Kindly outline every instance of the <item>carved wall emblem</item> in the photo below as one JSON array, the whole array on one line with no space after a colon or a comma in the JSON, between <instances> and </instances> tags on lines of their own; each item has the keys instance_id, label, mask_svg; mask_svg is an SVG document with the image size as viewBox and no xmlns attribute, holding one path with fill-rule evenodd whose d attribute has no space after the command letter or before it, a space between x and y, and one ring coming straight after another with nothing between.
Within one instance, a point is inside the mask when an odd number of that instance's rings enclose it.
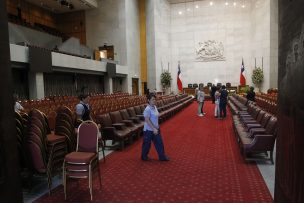
<instances>
[{"instance_id":1,"label":"carved wall emblem","mask_svg":"<svg viewBox=\"0 0 304 203\"><path fill-rule=\"evenodd\" d=\"M204 42L199 42L197 47L196 48L196 60L199 61L221 61L225 60L224 53L224 47L222 42L218 42L214 40L208 40Z\"/></svg>"}]
</instances>

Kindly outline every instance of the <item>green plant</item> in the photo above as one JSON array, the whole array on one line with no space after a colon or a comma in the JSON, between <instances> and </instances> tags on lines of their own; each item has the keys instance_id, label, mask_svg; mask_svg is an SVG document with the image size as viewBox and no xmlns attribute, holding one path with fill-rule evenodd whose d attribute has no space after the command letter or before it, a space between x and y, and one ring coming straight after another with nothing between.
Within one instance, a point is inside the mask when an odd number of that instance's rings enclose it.
<instances>
[{"instance_id":1,"label":"green plant","mask_svg":"<svg viewBox=\"0 0 304 203\"><path fill-rule=\"evenodd\" d=\"M166 70L162 72L161 75L161 84L163 88L167 88L171 86L172 76L171 78L171 73L168 71Z\"/></svg>"},{"instance_id":2,"label":"green plant","mask_svg":"<svg viewBox=\"0 0 304 203\"><path fill-rule=\"evenodd\" d=\"M252 75L252 82L258 87L260 86L263 81L264 78L263 71L260 67L258 67L254 69Z\"/></svg>"}]
</instances>

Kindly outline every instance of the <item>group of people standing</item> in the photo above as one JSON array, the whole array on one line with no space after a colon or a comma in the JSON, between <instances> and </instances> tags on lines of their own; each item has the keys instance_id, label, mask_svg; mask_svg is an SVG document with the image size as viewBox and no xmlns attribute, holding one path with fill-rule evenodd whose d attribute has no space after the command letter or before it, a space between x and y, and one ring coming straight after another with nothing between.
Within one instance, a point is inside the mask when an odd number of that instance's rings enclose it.
<instances>
[{"instance_id":1,"label":"group of people standing","mask_svg":"<svg viewBox=\"0 0 304 203\"><path fill-rule=\"evenodd\" d=\"M216 87L214 84L211 88L211 92L212 102L213 103L215 104L214 115L217 118L221 119L226 118L227 113L226 109L228 97L228 93L224 84L222 87ZM203 90L203 86L200 86L196 93L198 105L198 116L202 117L206 114L203 109L204 106L205 94Z\"/></svg>"}]
</instances>

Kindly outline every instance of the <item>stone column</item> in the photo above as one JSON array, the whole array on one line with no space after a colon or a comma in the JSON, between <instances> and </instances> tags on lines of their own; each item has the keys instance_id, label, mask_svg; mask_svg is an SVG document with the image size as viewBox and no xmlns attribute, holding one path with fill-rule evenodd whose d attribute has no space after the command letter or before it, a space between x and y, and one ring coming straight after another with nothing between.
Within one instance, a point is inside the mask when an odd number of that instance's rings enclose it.
<instances>
[{"instance_id":1,"label":"stone column","mask_svg":"<svg viewBox=\"0 0 304 203\"><path fill-rule=\"evenodd\" d=\"M113 81L111 77L107 76L105 76L104 79L104 90L106 94L114 93L113 92Z\"/></svg>"},{"instance_id":2,"label":"stone column","mask_svg":"<svg viewBox=\"0 0 304 203\"><path fill-rule=\"evenodd\" d=\"M44 82L43 73L29 72L28 76L29 80L29 98L32 99L41 99L45 97L44 92Z\"/></svg>"}]
</instances>

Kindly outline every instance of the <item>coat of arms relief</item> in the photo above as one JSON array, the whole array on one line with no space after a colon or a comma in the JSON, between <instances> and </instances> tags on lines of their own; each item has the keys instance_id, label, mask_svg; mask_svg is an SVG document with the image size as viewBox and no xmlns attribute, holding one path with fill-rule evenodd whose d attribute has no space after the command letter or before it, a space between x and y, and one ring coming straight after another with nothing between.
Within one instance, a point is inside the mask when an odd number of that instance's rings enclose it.
<instances>
[{"instance_id":1,"label":"coat of arms relief","mask_svg":"<svg viewBox=\"0 0 304 203\"><path fill-rule=\"evenodd\" d=\"M208 40L204 42L199 42L197 47L195 51L196 53L196 60L205 62L206 61L221 61L225 60L224 53L224 47L222 42L218 42L214 40Z\"/></svg>"}]
</instances>

